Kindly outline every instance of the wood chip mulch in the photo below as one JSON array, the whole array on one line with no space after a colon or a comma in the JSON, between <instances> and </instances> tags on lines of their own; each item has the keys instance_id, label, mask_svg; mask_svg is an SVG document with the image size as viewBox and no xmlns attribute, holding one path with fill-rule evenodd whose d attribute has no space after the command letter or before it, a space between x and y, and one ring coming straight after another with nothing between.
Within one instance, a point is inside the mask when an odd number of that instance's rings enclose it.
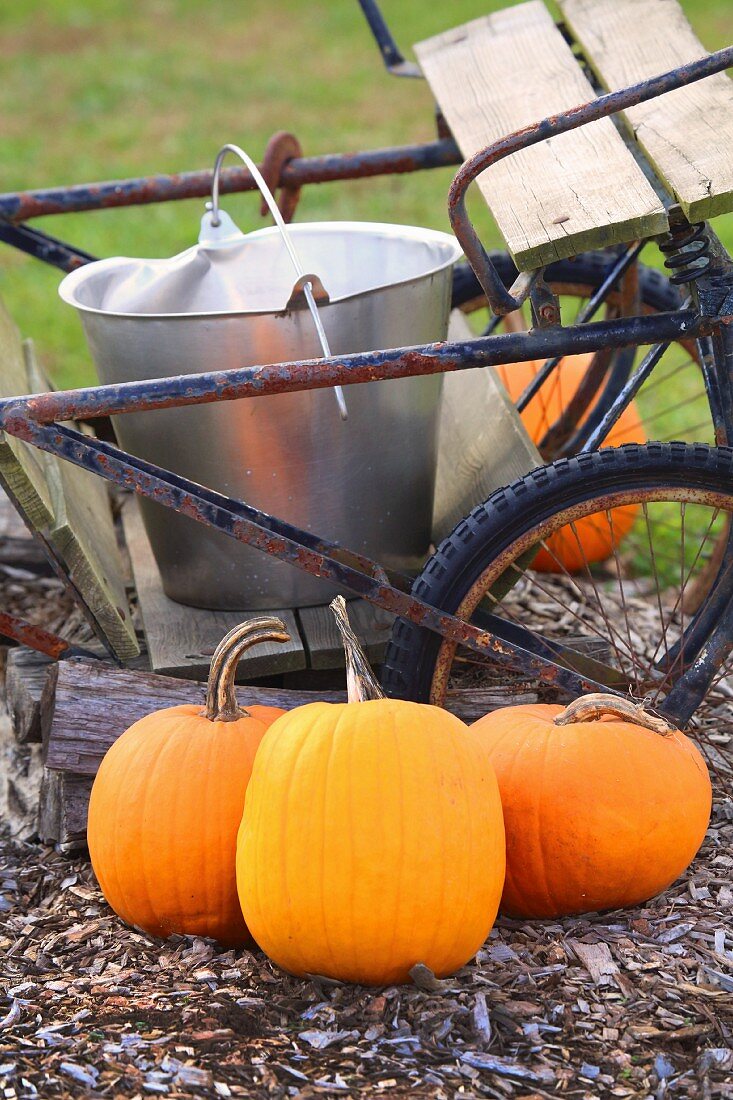
<instances>
[{"instance_id":1,"label":"wood chip mulch","mask_svg":"<svg viewBox=\"0 0 733 1100\"><path fill-rule=\"evenodd\" d=\"M414 986L373 990L320 980L297 980L282 973L258 951L221 951L206 940L177 937L163 943L125 927L103 902L87 860L70 860L32 843L5 842L0 885L0 1097L7 1099L62 1096L246 1096L387 1095L395 1097L693 1097L733 1097L733 938L732 933L733 803L718 798L705 846L687 875L662 896L636 909L552 922L519 922L501 918L477 958L452 979L438 982L426 969L416 968Z\"/></svg>"}]
</instances>

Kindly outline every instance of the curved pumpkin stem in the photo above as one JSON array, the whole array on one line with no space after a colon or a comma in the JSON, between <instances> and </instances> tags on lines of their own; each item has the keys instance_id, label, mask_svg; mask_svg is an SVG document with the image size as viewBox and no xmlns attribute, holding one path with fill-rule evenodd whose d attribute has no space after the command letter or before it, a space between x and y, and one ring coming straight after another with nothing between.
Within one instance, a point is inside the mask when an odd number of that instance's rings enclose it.
<instances>
[{"instance_id":1,"label":"curved pumpkin stem","mask_svg":"<svg viewBox=\"0 0 733 1100\"><path fill-rule=\"evenodd\" d=\"M233 628L219 643L211 660L204 717L211 721L231 722L248 716L248 712L239 706L236 697L234 684L238 662L245 651L254 646L268 641L287 642L290 637L283 622L277 618L264 616L247 621Z\"/></svg>"},{"instance_id":2,"label":"curved pumpkin stem","mask_svg":"<svg viewBox=\"0 0 733 1100\"><path fill-rule=\"evenodd\" d=\"M329 606L335 617L345 650L348 703L385 698L384 693L379 685L359 642L349 623L345 599L338 595Z\"/></svg>"},{"instance_id":3,"label":"curved pumpkin stem","mask_svg":"<svg viewBox=\"0 0 733 1100\"><path fill-rule=\"evenodd\" d=\"M597 719L607 715L611 715L638 725L664 736L670 735L675 729L665 719L646 710L643 704L636 704L632 701L623 697L604 693L593 693L581 697L573 701L559 714L553 720L555 725L563 725Z\"/></svg>"}]
</instances>

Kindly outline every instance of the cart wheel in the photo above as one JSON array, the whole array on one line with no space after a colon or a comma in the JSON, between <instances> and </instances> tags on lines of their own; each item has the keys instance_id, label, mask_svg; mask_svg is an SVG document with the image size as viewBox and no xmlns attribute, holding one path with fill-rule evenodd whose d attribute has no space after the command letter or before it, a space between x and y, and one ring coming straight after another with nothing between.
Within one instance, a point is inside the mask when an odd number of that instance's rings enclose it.
<instances>
[{"instance_id":1,"label":"cart wheel","mask_svg":"<svg viewBox=\"0 0 733 1100\"><path fill-rule=\"evenodd\" d=\"M646 349L626 349L563 360L523 411L526 426L547 462L579 452L593 427L597 425ZM608 437L607 443L640 442L647 438L715 442L715 436L695 341L672 345L642 388L633 408L627 411ZM616 257L614 253L597 251L547 266L544 277L560 300L563 324L571 325L590 296L600 287ZM480 285L471 268L463 263L454 269L452 305L468 315L478 335L492 318ZM639 264L638 269L639 296L643 313L674 311L681 305L680 291L662 273ZM537 364L508 365L497 369L515 401L541 365ZM517 275L510 256L495 252L491 258L508 287ZM616 290L610 293L596 316L616 317L621 307L621 292ZM509 325L528 327L528 316L512 315ZM575 394L575 400L568 410L569 399ZM561 411L569 410L561 420Z\"/></svg>"},{"instance_id":2,"label":"cart wheel","mask_svg":"<svg viewBox=\"0 0 733 1100\"><path fill-rule=\"evenodd\" d=\"M733 610L733 540L726 538L733 509L733 451L727 448L653 443L609 449L544 466L496 493L461 522L436 551L414 583L412 593L433 606L474 622L493 614L495 631L507 637L515 626L526 630L524 648L550 647L556 661L663 710L684 725L711 684L717 686L727 672L733 633L728 602ZM450 686L494 683L502 690L534 690L546 701L556 694L551 682L533 684L519 666L509 676L475 653L444 641L439 635L405 620L397 620L386 656L382 682L390 695L443 705ZM532 566L540 554L552 572L537 572ZM571 558L572 575L564 563Z\"/></svg>"}]
</instances>

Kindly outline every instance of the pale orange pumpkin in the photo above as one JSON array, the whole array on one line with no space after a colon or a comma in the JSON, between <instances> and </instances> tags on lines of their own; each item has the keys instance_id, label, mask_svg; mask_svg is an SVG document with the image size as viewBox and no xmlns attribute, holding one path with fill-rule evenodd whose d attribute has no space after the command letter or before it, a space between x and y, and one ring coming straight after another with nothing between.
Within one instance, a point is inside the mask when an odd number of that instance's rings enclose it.
<instances>
[{"instance_id":1,"label":"pale orange pumpkin","mask_svg":"<svg viewBox=\"0 0 733 1100\"><path fill-rule=\"evenodd\" d=\"M312 703L289 712L270 727L259 750L248 789L237 851L237 878L243 913L255 940L277 964L297 975L317 974L372 985L408 981L411 968L421 962L438 975L450 974L469 960L486 938L495 918L504 877L504 833L500 800L493 769L479 739L457 718L436 707L384 698L339 608L340 624L345 634L350 702L342 704Z\"/></svg>"},{"instance_id":2,"label":"pale orange pumpkin","mask_svg":"<svg viewBox=\"0 0 733 1100\"><path fill-rule=\"evenodd\" d=\"M639 505L626 505L612 509L610 525L606 516L598 514L580 518L571 526L562 528L547 538L547 548L540 549L532 563L532 568L545 572L580 572L588 565L606 560L629 532L639 511ZM592 359L590 353L564 357L550 377L521 413L521 418L533 442L538 446L547 432L557 420L581 384ZM604 442L604 446L617 446L629 442L646 443L647 437L637 407L633 402L622 414ZM500 366L496 369L512 400L515 403L543 365L538 360Z\"/></svg>"},{"instance_id":3,"label":"pale orange pumpkin","mask_svg":"<svg viewBox=\"0 0 733 1100\"><path fill-rule=\"evenodd\" d=\"M107 751L95 779L90 800L87 838L92 865L106 900L123 920L161 938L174 933L208 936L229 947L251 942L238 901L235 877L236 839L255 753L269 725L285 711L267 706L239 707L233 685L237 662L247 648L261 642L290 640L280 619L257 618L233 629L223 640L212 658L206 705L186 704L153 712L132 725Z\"/></svg>"},{"instance_id":4,"label":"pale orange pumpkin","mask_svg":"<svg viewBox=\"0 0 733 1100\"><path fill-rule=\"evenodd\" d=\"M525 918L542 918L635 905L665 890L688 867L704 838L711 810L711 786L707 768L699 751L685 735L626 699L608 695L589 695L566 707L538 704L502 708L484 716L471 727L487 749L496 770L504 809L507 841L507 872L501 907L508 915Z\"/></svg>"}]
</instances>

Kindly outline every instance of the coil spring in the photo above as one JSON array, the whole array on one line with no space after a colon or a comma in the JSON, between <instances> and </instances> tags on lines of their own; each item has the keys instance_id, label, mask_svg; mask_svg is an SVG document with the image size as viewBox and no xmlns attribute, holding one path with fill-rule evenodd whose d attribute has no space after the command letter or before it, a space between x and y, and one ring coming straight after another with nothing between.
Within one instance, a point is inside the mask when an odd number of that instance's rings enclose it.
<instances>
[{"instance_id":1,"label":"coil spring","mask_svg":"<svg viewBox=\"0 0 733 1100\"><path fill-rule=\"evenodd\" d=\"M671 227L667 240L660 244L660 249L665 255L665 266L671 271L670 280L673 284L678 285L691 282L706 271L711 264L710 243L704 222L691 224L687 223Z\"/></svg>"}]
</instances>

